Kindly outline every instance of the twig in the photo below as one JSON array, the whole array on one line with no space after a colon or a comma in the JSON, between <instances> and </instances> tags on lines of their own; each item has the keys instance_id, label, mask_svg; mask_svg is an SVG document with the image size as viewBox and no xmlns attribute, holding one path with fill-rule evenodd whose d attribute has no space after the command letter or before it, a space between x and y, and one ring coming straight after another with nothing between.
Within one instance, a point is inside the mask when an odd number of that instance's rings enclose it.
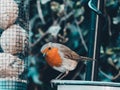
<instances>
[{"instance_id":1,"label":"twig","mask_svg":"<svg viewBox=\"0 0 120 90\"><path fill-rule=\"evenodd\" d=\"M41 40L45 37L51 33L47 33L47 31L43 36L36 40L36 42L32 44L31 45L30 47L32 48L36 46L40 41L41 43Z\"/></svg>"},{"instance_id":2,"label":"twig","mask_svg":"<svg viewBox=\"0 0 120 90\"><path fill-rule=\"evenodd\" d=\"M105 73L99 68L99 72L107 78L111 80L112 80L113 77L111 76L109 76Z\"/></svg>"},{"instance_id":3,"label":"twig","mask_svg":"<svg viewBox=\"0 0 120 90\"><path fill-rule=\"evenodd\" d=\"M119 70L118 74L113 77L114 76L109 76L105 73L99 68L100 73L103 75L107 78L111 80L114 80L120 77L120 72Z\"/></svg>"},{"instance_id":4,"label":"twig","mask_svg":"<svg viewBox=\"0 0 120 90\"><path fill-rule=\"evenodd\" d=\"M111 20L109 14L108 17L108 26L109 36L112 36L111 27Z\"/></svg>"},{"instance_id":5,"label":"twig","mask_svg":"<svg viewBox=\"0 0 120 90\"><path fill-rule=\"evenodd\" d=\"M67 30L66 32L68 25L66 25L63 30L63 35L59 34L58 33L58 37L61 39L59 41L62 43L66 43L69 39L65 36L67 36Z\"/></svg>"},{"instance_id":6,"label":"twig","mask_svg":"<svg viewBox=\"0 0 120 90\"><path fill-rule=\"evenodd\" d=\"M41 7L40 0L37 0L37 8L39 16L43 24L47 24L46 23L43 16Z\"/></svg>"},{"instance_id":7,"label":"twig","mask_svg":"<svg viewBox=\"0 0 120 90\"><path fill-rule=\"evenodd\" d=\"M88 49L84 39L80 28L76 20L75 21L76 25L78 30L78 32L80 36L81 41L86 51L88 51Z\"/></svg>"},{"instance_id":8,"label":"twig","mask_svg":"<svg viewBox=\"0 0 120 90\"><path fill-rule=\"evenodd\" d=\"M67 14L63 17L61 19L59 22L59 24L63 23L61 22L69 18L73 15L75 11L73 9L71 12Z\"/></svg>"}]
</instances>

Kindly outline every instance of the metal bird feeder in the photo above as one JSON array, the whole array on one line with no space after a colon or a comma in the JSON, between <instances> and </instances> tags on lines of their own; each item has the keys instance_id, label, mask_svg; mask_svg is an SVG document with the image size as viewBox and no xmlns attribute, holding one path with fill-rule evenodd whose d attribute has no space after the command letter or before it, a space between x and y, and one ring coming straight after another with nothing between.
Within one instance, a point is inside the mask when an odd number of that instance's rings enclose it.
<instances>
[{"instance_id":1,"label":"metal bird feeder","mask_svg":"<svg viewBox=\"0 0 120 90\"><path fill-rule=\"evenodd\" d=\"M71 80L72 81L66 80L54 80L53 79L52 84L54 87L57 86L57 90L119 90L120 88L120 83L105 82L91 81L85 81Z\"/></svg>"},{"instance_id":2,"label":"metal bird feeder","mask_svg":"<svg viewBox=\"0 0 120 90\"><path fill-rule=\"evenodd\" d=\"M0 0L0 31L2 32L0 38L0 48L1 46L0 55L0 90L26 90L27 88L27 80L26 76L27 66L27 55L26 51L28 46L28 25L28 18L29 12L27 11L28 9L28 0Z\"/></svg>"}]
</instances>

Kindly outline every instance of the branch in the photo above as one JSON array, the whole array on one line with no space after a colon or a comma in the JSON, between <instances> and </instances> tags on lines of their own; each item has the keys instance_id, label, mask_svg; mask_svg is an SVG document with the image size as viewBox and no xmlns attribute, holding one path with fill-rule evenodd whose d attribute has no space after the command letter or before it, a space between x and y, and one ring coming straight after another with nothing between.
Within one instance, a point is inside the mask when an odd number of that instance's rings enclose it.
<instances>
[{"instance_id":1,"label":"branch","mask_svg":"<svg viewBox=\"0 0 120 90\"><path fill-rule=\"evenodd\" d=\"M77 26L78 32L80 36L81 41L86 51L88 51L88 49L84 39L80 28L77 22L77 20L75 20L75 22Z\"/></svg>"},{"instance_id":2,"label":"branch","mask_svg":"<svg viewBox=\"0 0 120 90\"><path fill-rule=\"evenodd\" d=\"M40 0L37 0L37 8L39 16L43 24L47 24L46 23L44 19L41 7Z\"/></svg>"},{"instance_id":3,"label":"branch","mask_svg":"<svg viewBox=\"0 0 120 90\"><path fill-rule=\"evenodd\" d=\"M111 80L114 80L120 77L120 70L117 75L113 76L110 76L105 73L99 68L100 73L106 77L107 78Z\"/></svg>"},{"instance_id":4,"label":"branch","mask_svg":"<svg viewBox=\"0 0 120 90\"><path fill-rule=\"evenodd\" d=\"M36 40L36 42L32 44L31 45L30 47L32 48L36 46L40 41L41 43L41 39L42 41L44 37L45 38L47 35L51 34L46 32L43 36Z\"/></svg>"}]
</instances>

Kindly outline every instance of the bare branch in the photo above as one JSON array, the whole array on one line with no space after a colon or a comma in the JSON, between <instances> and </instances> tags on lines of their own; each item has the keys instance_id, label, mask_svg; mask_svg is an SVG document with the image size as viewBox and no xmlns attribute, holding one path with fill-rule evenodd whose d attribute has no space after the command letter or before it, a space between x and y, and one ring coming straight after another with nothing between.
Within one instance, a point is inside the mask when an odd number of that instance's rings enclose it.
<instances>
[{"instance_id":1,"label":"bare branch","mask_svg":"<svg viewBox=\"0 0 120 90\"><path fill-rule=\"evenodd\" d=\"M78 32L80 36L81 41L86 51L88 51L88 49L84 39L80 28L76 20L75 21L75 22L77 26Z\"/></svg>"},{"instance_id":2,"label":"bare branch","mask_svg":"<svg viewBox=\"0 0 120 90\"><path fill-rule=\"evenodd\" d=\"M44 19L41 7L40 0L37 0L37 8L39 16L43 24L45 24L46 23Z\"/></svg>"}]
</instances>

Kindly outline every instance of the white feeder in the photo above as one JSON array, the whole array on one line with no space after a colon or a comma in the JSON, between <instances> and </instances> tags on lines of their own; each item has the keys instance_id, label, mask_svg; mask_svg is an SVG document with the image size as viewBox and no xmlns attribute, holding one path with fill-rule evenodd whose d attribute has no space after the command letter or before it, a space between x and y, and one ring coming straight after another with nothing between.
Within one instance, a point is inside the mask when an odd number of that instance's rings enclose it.
<instances>
[{"instance_id":1,"label":"white feeder","mask_svg":"<svg viewBox=\"0 0 120 90\"><path fill-rule=\"evenodd\" d=\"M52 80L52 82L51 83L56 86L57 86L57 90L120 90L120 83L107 82L97 81L85 81L71 80Z\"/></svg>"},{"instance_id":2,"label":"white feeder","mask_svg":"<svg viewBox=\"0 0 120 90\"><path fill-rule=\"evenodd\" d=\"M24 29L18 25L13 25L10 27L2 33L0 42L1 46L1 47L5 53L8 53L15 54L24 52L24 50L28 44L28 35Z\"/></svg>"},{"instance_id":3,"label":"white feeder","mask_svg":"<svg viewBox=\"0 0 120 90\"><path fill-rule=\"evenodd\" d=\"M13 0L0 0L0 28L2 29L6 29L7 28L15 22L18 16L18 13L19 11L17 3Z\"/></svg>"},{"instance_id":4,"label":"white feeder","mask_svg":"<svg viewBox=\"0 0 120 90\"><path fill-rule=\"evenodd\" d=\"M0 53L0 78L5 78L14 79L12 78L17 79L18 79L19 75L21 75L24 70L24 62L20 59L15 56L12 55L8 53Z\"/></svg>"}]
</instances>

